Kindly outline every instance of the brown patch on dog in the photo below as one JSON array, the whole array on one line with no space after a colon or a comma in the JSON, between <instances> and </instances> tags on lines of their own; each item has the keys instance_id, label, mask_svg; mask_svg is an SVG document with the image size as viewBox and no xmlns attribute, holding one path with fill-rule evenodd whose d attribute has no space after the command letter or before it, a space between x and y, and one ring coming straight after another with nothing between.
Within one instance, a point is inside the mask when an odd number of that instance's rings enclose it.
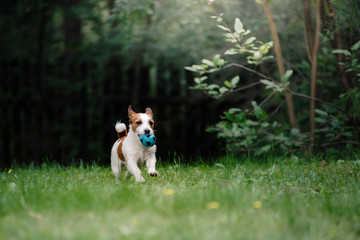
<instances>
[{"instance_id":1,"label":"brown patch on dog","mask_svg":"<svg viewBox=\"0 0 360 240\"><path fill-rule=\"evenodd\" d=\"M131 104L128 109L128 115L130 124L133 131L135 132L137 127L139 127L141 124L141 120L139 114L135 113L132 109ZM139 122L140 120L140 124L138 124Z\"/></svg>"},{"instance_id":2,"label":"brown patch on dog","mask_svg":"<svg viewBox=\"0 0 360 240\"><path fill-rule=\"evenodd\" d=\"M140 113L137 113L133 111L131 105L130 105L128 109L128 115L130 124L133 131L135 132L138 127L142 124L142 121L140 117ZM154 126L153 113L151 109L152 108L146 108L145 113L145 114L149 115L150 118L149 123L150 126L153 130Z\"/></svg>"},{"instance_id":3,"label":"brown patch on dog","mask_svg":"<svg viewBox=\"0 0 360 240\"><path fill-rule=\"evenodd\" d=\"M152 118L149 120L149 124L152 129L154 129L154 120Z\"/></svg>"},{"instance_id":4,"label":"brown patch on dog","mask_svg":"<svg viewBox=\"0 0 360 240\"><path fill-rule=\"evenodd\" d=\"M140 117L140 114L135 114L137 113L133 114L132 114L130 118L129 116L129 121L132 129L133 131L134 133L138 127L142 124L142 121Z\"/></svg>"},{"instance_id":5,"label":"brown patch on dog","mask_svg":"<svg viewBox=\"0 0 360 240\"><path fill-rule=\"evenodd\" d=\"M118 139L125 138L127 135L127 130L125 127L125 130L121 132L117 132L118 138Z\"/></svg>"},{"instance_id":6,"label":"brown patch on dog","mask_svg":"<svg viewBox=\"0 0 360 240\"><path fill-rule=\"evenodd\" d=\"M122 150L122 145L126 137L126 136L123 137L118 139L118 141L120 141L119 145L118 146L117 152L119 157L121 161L125 162L125 160Z\"/></svg>"}]
</instances>

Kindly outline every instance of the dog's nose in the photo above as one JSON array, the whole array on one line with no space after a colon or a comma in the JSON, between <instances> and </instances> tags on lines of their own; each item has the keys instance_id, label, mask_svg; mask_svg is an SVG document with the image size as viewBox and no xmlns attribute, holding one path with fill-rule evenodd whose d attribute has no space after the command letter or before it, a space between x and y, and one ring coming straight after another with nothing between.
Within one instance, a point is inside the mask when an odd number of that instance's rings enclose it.
<instances>
[{"instance_id":1,"label":"dog's nose","mask_svg":"<svg viewBox=\"0 0 360 240\"><path fill-rule=\"evenodd\" d=\"M150 134L150 130L148 129L146 129L144 130L145 134Z\"/></svg>"}]
</instances>

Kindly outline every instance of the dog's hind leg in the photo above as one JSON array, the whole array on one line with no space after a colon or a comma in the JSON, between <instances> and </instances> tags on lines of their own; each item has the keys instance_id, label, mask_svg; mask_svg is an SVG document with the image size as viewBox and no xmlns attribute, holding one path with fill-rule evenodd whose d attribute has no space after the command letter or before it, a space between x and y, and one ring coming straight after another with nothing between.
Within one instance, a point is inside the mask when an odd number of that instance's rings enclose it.
<instances>
[{"instance_id":1,"label":"dog's hind leg","mask_svg":"<svg viewBox=\"0 0 360 240\"><path fill-rule=\"evenodd\" d=\"M121 163L119 159L112 159L111 164L113 173L115 177L115 181L118 182L119 177L121 173L122 167Z\"/></svg>"},{"instance_id":2,"label":"dog's hind leg","mask_svg":"<svg viewBox=\"0 0 360 240\"><path fill-rule=\"evenodd\" d=\"M115 177L115 181L118 182L119 177L121 173L122 167L121 161L119 157L118 158L117 149L117 145L119 144L114 144L111 154L111 166L113 173Z\"/></svg>"}]
</instances>

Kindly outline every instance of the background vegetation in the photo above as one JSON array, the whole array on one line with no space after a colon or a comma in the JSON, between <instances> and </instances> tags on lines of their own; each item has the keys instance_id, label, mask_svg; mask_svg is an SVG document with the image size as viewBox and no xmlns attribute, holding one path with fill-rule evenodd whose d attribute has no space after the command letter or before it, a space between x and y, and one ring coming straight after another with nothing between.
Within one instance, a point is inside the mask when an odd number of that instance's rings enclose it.
<instances>
[{"instance_id":1,"label":"background vegetation","mask_svg":"<svg viewBox=\"0 0 360 240\"><path fill-rule=\"evenodd\" d=\"M240 94L236 92L229 94L217 101L199 92L188 90L193 84L193 74L185 70L183 66L191 66L203 58L212 59L215 54L223 53L229 46L223 40L222 30L217 28L212 8L203 0L172 1L152 0L99 0L53 1L41 0L31 1L25 0L11 1L5 0L0 2L0 150L1 168L17 163L41 162L44 158L53 159L64 164L80 158L86 161L96 161L107 165L111 146L116 137L113 127L117 120L127 121L126 108L131 103L136 111L141 111L146 107L151 106L155 112L159 155L164 159L175 153L188 156L222 153L225 148L225 142L218 140L216 134L207 133L205 129L217 123L224 111L230 108L250 108L254 100L260 102L268 96L264 87L259 85ZM318 72L316 97L347 109L346 101L337 100L339 96L359 87L354 71L345 74L348 87L344 86L338 63L347 59L339 59L331 52L338 47L332 45L338 33L342 39L342 49L350 51L351 47L359 40L359 17L360 11L358 1L352 0L321 1L329 7L324 8L318 56ZM315 26L315 2L311 1L309 9L311 24L305 24L304 7L302 1L274 0L269 2L280 39L285 66L294 71L291 81L291 89L299 93L310 95L311 65L307 55L303 26ZM251 30L251 34L264 42L272 41L266 16L261 6L253 0L241 1L224 0L212 3L218 13L224 13L224 21L232 25L236 17L240 18L245 27ZM351 98L353 119L346 119L343 125L352 127L351 136L342 136L334 147L356 146L358 142L358 102ZM310 131L309 115L308 100L294 98L294 107L301 132ZM243 85L257 80L252 74L236 69L226 69L211 76L210 81L221 82L239 75ZM275 60L268 60L264 64L254 69L280 80ZM288 134L294 128L288 122L286 105L281 105L275 120L282 123L284 133ZM279 96L274 101L264 106L265 110L272 110L284 100ZM240 62L245 59L241 56L231 56L227 61ZM342 115L323 109L329 115L342 119ZM320 134L315 144L323 140ZM359 59L355 53L353 59ZM317 126L325 123L317 122Z\"/></svg>"}]
</instances>

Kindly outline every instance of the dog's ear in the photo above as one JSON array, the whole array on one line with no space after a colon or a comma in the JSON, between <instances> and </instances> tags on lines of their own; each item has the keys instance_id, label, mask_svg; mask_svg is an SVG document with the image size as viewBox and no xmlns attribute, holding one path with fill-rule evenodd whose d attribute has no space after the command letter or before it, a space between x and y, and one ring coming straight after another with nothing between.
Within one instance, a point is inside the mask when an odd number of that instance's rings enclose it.
<instances>
[{"instance_id":1,"label":"dog's ear","mask_svg":"<svg viewBox=\"0 0 360 240\"><path fill-rule=\"evenodd\" d=\"M134 114L136 114L132 109L131 105L129 105L128 110L128 116L130 120L132 118L130 117Z\"/></svg>"},{"instance_id":2,"label":"dog's ear","mask_svg":"<svg viewBox=\"0 0 360 240\"><path fill-rule=\"evenodd\" d=\"M152 117L153 117L153 113L150 107L148 107L147 109L146 107L145 113L151 116Z\"/></svg>"}]
</instances>

